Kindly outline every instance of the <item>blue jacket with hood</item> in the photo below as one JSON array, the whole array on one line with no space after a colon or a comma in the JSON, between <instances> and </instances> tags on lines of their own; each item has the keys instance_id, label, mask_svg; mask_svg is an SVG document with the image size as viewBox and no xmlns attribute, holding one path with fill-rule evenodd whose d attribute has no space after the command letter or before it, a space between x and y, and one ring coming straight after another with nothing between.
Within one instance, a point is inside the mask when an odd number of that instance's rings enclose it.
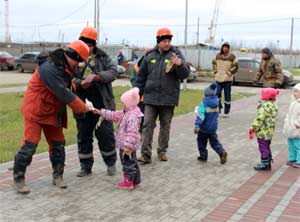
<instances>
[{"instance_id":1,"label":"blue jacket with hood","mask_svg":"<svg viewBox=\"0 0 300 222\"><path fill-rule=\"evenodd\" d=\"M197 115L195 122L195 128L199 128L200 132L209 133L214 133L217 131L218 125L219 105L219 99L215 96L208 96L203 99L203 101L199 104L198 108Z\"/></svg>"}]
</instances>

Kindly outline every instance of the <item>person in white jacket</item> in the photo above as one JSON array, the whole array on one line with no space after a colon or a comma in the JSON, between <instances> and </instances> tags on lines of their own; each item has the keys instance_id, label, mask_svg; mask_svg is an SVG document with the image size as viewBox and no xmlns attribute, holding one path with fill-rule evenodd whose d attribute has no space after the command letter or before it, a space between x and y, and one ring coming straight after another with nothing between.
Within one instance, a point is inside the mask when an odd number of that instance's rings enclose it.
<instances>
[{"instance_id":1,"label":"person in white jacket","mask_svg":"<svg viewBox=\"0 0 300 222\"><path fill-rule=\"evenodd\" d=\"M293 87L293 89L292 100L287 114L284 123L283 133L288 137L288 158L287 164L300 169L300 82Z\"/></svg>"}]
</instances>

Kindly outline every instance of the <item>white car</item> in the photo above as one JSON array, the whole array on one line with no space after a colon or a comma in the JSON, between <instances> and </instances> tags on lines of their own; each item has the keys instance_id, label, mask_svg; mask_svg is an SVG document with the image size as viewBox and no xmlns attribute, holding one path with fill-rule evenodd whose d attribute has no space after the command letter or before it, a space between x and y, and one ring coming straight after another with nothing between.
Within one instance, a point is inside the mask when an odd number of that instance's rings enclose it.
<instances>
[{"instance_id":1,"label":"white car","mask_svg":"<svg viewBox=\"0 0 300 222\"><path fill-rule=\"evenodd\" d=\"M188 81L191 81L196 80L199 75L199 74L195 67L192 66L192 64L188 63L187 64L189 68L190 72L187 78Z\"/></svg>"},{"instance_id":2,"label":"white car","mask_svg":"<svg viewBox=\"0 0 300 222\"><path fill-rule=\"evenodd\" d=\"M126 70L126 68L120 65L117 65L117 69L118 75L125 74Z\"/></svg>"}]
</instances>

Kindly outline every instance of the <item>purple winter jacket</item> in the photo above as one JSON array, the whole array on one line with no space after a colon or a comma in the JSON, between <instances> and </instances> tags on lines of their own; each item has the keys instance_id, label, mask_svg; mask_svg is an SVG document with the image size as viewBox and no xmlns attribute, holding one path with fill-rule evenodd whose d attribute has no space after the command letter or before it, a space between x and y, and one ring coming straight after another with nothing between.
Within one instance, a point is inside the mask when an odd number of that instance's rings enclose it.
<instances>
[{"instance_id":1,"label":"purple winter jacket","mask_svg":"<svg viewBox=\"0 0 300 222\"><path fill-rule=\"evenodd\" d=\"M139 131L141 120L144 114L140 111L139 107L135 106L122 111L112 111L104 109L101 109L102 116L104 119L117 122L117 126L116 145L119 149L124 150L125 146L135 151L140 147L140 136Z\"/></svg>"}]
</instances>

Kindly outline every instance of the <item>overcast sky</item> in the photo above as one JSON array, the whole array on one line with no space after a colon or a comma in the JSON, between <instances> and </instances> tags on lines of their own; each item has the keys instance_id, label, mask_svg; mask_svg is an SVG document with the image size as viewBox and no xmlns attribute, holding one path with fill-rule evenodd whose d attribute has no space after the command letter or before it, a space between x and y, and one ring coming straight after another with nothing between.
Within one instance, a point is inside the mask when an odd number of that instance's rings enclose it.
<instances>
[{"instance_id":1,"label":"overcast sky","mask_svg":"<svg viewBox=\"0 0 300 222\"><path fill-rule=\"evenodd\" d=\"M300 0L221 0L221 6L216 34L216 44L224 40L250 46L264 47L271 42L281 48L288 48L290 43L291 17L296 18L294 24L294 48L300 49ZM184 44L185 0L100 0L100 41L104 42L106 37L109 44L117 44L123 42L143 46L155 44L155 34L157 29L164 26L170 27L174 35L173 44ZM53 0L49 1L37 0L9 0L10 30L12 41L22 42L41 41L62 41L67 42L77 39L82 28L87 24L93 27L94 9L94 0ZM212 16L215 0L188 0L188 43L195 43L197 34L197 19L200 18L199 41L203 43L208 36L208 26ZM4 20L4 0L0 0L0 41L4 40L5 27Z\"/></svg>"}]
</instances>

